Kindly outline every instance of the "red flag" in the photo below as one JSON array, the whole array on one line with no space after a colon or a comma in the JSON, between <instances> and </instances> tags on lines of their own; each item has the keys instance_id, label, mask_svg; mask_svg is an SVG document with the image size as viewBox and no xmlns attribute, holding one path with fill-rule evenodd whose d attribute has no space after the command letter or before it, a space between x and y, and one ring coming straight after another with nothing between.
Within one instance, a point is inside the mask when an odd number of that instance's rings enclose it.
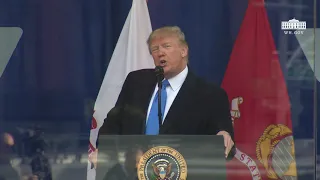
<instances>
[{"instance_id":1,"label":"red flag","mask_svg":"<svg viewBox=\"0 0 320 180\"><path fill-rule=\"evenodd\" d=\"M290 105L289 99L285 82L280 65L278 56L273 39L263 0L251 0L247 10L232 52L222 85L228 94L231 106L231 113L234 124L235 138L235 142L237 149L236 157L232 161L228 163L228 179L232 180L269 179L295 179L297 175L294 151Z\"/></svg>"}]
</instances>

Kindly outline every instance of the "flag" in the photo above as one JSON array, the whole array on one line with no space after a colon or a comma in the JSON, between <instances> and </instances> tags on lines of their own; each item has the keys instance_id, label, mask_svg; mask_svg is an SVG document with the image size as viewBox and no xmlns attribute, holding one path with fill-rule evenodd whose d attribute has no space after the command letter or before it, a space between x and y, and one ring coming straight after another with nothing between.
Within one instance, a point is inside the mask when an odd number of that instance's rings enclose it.
<instances>
[{"instance_id":1,"label":"flag","mask_svg":"<svg viewBox=\"0 0 320 180\"><path fill-rule=\"evenodd\" d=\"M149 52L148 46L146 42L152 30L152 28L146 0L133 0L132 5L126 20L112 56L94 106L94 110L90 132L89 155L87 178L89 180L95 179L96 172L92 162L90 160L91 155L96 149L96 142L99 129L102 125L109 111L115 104L122 87L124 81L129 72L140 69L147 68L154 68L154 65L152 57Z\"/></svg>"},{"instance_id":2,"label":"flag","mask_svg":"<svg viewBox=\"0 0 320 180\"><path fill-rule=\"evenodd\" d=\"M0 40L1 38L0 45L0 79L11 57L19 42L23 32L21 28L17 27L0 27Z\"/></svg>"},{"instance_id":3,"label":"flag","mask_svg":"<svg viewBox=\"0 0 320 180\"><path fill-rule=\"evenodd\" d=\"M239 32L232 51L222 84L229 97L232 120L234 125L235 141L237 151L234 159L227 163L227 172L228 179L246 180L271 179L296 179L297 174L294 149L294 145L289 98L286 85L276 49L263 0L250 0L249 4Z\"/></svg>"}]
</instances>

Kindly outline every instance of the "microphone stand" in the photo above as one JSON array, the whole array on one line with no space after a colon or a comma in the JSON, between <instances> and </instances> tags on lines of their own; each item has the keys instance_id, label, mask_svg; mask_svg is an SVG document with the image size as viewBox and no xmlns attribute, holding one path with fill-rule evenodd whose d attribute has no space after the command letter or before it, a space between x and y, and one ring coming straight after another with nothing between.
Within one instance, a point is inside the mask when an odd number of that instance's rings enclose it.
<instances>
[{"instance_id":1,"label":"microphone stand","mask_svg":"<svg viewBox=\"0 0 320 180\"><path fill-rule=\"evenodd\" d=\"M164 78L164 71L162 67L161 66L157 66L155 69L155 73L157 78L158 84L158 114L159 120L158 118L159 122L159 134L160 132L160 128L162 125L162 121L161 104L161 95L162 85L162 81Z\"/></svg>"},{"instance_id":2,"label":"microphone stand","mask_svg":"<svg viewBox=\"0 0 320 180\"><path fill-rule=\"evenodd\" d=\"M160 128L162 124L162 120L161 105L161 98L162 82L162 78L158 78L158 109L159 125L159 130L160 132Z\"/></svg>"}]
</instances>

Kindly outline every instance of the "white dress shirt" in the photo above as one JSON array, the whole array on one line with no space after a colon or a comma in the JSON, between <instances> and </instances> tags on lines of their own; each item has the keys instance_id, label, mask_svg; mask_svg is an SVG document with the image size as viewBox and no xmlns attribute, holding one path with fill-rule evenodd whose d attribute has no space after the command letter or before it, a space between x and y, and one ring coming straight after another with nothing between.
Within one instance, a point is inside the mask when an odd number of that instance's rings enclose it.
<instances>
[{"instance_id":1,"label":"white dress shirt","mask_svg":"<svg viewBox=\"0 0 320 180\"><path fill-rule=\"evenodd\" d=\"M172 104L180 89L182 85L185 80L188 73L188 68L186 65L186 68L181 72L177 75L169 79L168 80L170 85L166 87L167 95L167 99L165 108L163 116L163 118L164 120ZM149 116L150 110L154 100L156 94L158 90L158 86L156 85L155 89L152 96L151 100L149 104L147 115L147 118L146 123L147 121Z\"/></svg>"}]
</instances>

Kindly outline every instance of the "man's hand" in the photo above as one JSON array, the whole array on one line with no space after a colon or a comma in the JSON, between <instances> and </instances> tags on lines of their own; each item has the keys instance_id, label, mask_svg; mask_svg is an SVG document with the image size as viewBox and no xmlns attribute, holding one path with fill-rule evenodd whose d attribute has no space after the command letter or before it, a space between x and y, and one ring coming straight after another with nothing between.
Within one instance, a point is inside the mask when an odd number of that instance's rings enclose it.
<instances>
[{"instance_id":1,"label":"man's hand","mask_svg":"<svg viewBox=\"0 0 320 180\"><path fill-rule=\"evenodd\" d=\"M229 133L225 131L220 131L216 134L219 135L223 135L224 140L224 144L226 148L225 151L225 157L227 158L228 155L230 151L234 144L234 143Z\"/></svg>"},{"instance_id":2,"label":"man's hand","mask_svg":"<svg viewBox=\"0 0 320 180\"><path fill-rule=\"evenodd\" d=\"M97 159L98 153L98 149L97 149L89 155L89 160L92 164L93 163L95 170L97 166Z\"/></svg>"}]
</instances>

